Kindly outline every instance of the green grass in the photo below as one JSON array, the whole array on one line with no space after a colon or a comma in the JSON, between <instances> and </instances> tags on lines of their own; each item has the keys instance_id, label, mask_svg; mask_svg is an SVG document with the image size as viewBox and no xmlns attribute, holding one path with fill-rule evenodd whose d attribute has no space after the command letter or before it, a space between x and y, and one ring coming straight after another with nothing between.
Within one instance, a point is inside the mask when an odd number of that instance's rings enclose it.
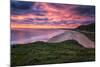
<instances>
[{"instance_id":1,"label":"green grass","mask_svg":"<svg viewBox=\"0 0 100 67\"><path fill-rule=\"evenodd\" d=\"M81 46L75 41L63 41L65 42L57 43L47 43L39 42L33 43L22 45L11 46L11 65L14 66L18 66L29 65L33 65L48 64L63 63L79 62L90 61L94 61L95 59L95 49L88 49Z\"/></svg>"}]
</instances>

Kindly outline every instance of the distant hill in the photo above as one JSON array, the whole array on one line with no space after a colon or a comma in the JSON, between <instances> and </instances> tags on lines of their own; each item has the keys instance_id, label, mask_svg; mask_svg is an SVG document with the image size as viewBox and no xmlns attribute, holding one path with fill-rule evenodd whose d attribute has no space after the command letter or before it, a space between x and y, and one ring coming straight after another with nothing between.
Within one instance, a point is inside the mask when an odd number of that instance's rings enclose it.
<instances>
[{"instance_id":1,"label":"distant hill","mask_svg":"<svg viewBox=\"0 0 100 67\"><path fill-rule=\"evenodd\" d=\"M91 23L93 24L85 25L81 26L76 29L80 30L84 30L92 32L95 32L95 23Z\"/></svg>"}]
</instances>

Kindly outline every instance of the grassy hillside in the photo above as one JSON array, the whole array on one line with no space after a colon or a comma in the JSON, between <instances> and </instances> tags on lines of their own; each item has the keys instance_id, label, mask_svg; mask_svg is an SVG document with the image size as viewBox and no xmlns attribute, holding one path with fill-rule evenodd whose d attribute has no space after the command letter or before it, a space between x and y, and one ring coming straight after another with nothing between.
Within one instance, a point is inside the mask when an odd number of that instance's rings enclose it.
<instances>
[{"instance_id":1,"label":"grassy hillside","mask_svg":"<svg viewBox=\"0 0 100 67\"><path fill-rule=\"evenodd\" d=\"M13 66L28 65L32 65L45 64L49 64L60 63L79 62L90 61L94 61L95 59L95 49L87 49L81 46L75 41L64 41L66 42L56 43L46 43L40 42L32 43L24 45L18 45L14 46L16 45L11 46L11 65Z\"/></svg>"}]
</instances>

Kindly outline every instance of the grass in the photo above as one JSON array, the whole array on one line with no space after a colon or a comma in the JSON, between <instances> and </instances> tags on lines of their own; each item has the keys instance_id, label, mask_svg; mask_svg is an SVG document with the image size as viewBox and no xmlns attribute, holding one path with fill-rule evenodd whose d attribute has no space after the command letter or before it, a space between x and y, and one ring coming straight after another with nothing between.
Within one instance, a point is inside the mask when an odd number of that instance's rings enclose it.
<instances>
[{"instance_id":1,"label":"grass","mask_svg":"<svg viewBox=\"0 0 100 67\"><path fill-rule=\"evenodd\" d=\"M29 65L33 65L48 64L63 63L79 62L90 61L95 61L95 49L88 49L83 47L75 41L63 41L65 42L57 43L49 43L39 42L33 43L22 45L15 45L11 46L11 65L14 66L18 66Z\"/></svg>"}]
</instances>

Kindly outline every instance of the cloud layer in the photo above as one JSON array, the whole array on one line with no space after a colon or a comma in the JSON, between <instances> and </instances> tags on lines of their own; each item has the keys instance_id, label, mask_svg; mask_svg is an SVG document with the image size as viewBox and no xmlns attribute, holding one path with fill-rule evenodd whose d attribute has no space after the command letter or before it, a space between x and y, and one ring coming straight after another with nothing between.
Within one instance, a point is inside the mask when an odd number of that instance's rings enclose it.
<instances>
[{"instance_id":1,"label":"cloud layer","mask_svg":"<svg viewBox=\"0 0 100 67\"><path fill-rule=\"evenodd\" d=\"M17 24L33 24L48 25L65 25L67 26L69 24L74 24L83 25L87 24L94 23L95 19L94 16L95 18L95 6L81 5L65 4L52 3L38 2L32 2L16 1L11 1L11 23L12 25L10 26L13 26L14 23L14 25Z\"/></svg>"}]
</instances>

